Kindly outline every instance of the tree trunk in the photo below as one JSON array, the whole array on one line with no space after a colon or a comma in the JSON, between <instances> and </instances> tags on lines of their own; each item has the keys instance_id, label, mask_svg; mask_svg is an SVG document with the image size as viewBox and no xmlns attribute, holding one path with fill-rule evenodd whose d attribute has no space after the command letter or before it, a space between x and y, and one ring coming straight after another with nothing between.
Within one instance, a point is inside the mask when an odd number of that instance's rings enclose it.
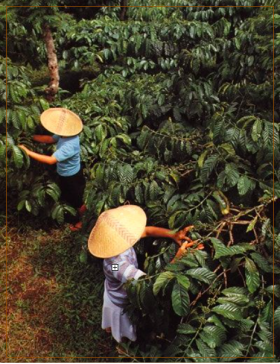
<instances>
[{"instance_id":1,"label":"tree trunk","mask_svg":"<svg viewBox=\"0 0 280 364\"><path fill-rule=\"evenodd\" d=\"M57 58L53 39L51 31L48 25L44 25L43 28L43 33L46 46L48 61L48 66L50 74L50 81L48 86L45 91L47 100L49 101L53 101L55 96L58 91L59 85L59 75Z\"/></svg>"},{"instance_id":2,"label":"tree trunk","mask_svg":"<svg viewBox=\"0 0 280 364\"><path fill-rule=\"evenodd\" d=\"M121 0L121 5L120 3L121 9L120 20L123 21L126 19L126 14L127 10L128 0Z\"/></svg>"}]
</instances>

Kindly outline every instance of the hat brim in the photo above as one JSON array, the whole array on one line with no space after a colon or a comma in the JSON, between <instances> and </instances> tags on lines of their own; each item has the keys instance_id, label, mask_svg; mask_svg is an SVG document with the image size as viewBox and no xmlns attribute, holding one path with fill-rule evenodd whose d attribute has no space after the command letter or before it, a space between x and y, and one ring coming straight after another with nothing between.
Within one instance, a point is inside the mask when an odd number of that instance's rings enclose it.
<instances>
[{"instance_id":1,"label":"hat brim","mask_svg":"<svg viewBox=\"0 0 280 364\"><path fill-rule=\"evenodd\" d=\"M67 109L63 108L51 108L44 111L40 116L41 123L44 127L47 130L54 134L67 137L78 135L83 129L83 124L81 120L78 115Z\"/></svg>"},{"instance_id":2,"label":"hat brim","mask_svg":"<svg viewBox=\"0 0 280 364\"><path fill-rule=\"evenodd\" d=\"M88 241L88 248L91 254L100 258L109 258L120 254L133 246L141 237L146 225L147 219L145 212L140 207L133 205L126 205L103 212L99 217L95 225L90 234Z\"/></svg>"}]
</instances>

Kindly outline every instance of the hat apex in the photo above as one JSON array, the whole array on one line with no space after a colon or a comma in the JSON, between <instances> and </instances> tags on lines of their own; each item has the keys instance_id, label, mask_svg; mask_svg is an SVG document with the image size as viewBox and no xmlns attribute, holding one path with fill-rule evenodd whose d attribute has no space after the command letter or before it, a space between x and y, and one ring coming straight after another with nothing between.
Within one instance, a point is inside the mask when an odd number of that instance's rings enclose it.
<instances>
[{"instance_id":1,"label":"hat apex","mask_svg":"<svg viewBox=\"0 0 280 364\"><path fill-rule=\"evenodd\" d=\"M97 220L96 223L91 232L88 241L88 247L91 254L97 257L104 258L112 257L120 254L134 245L140 238L145 228L147 219L144 210L138 206L132 205L125 205L120 207L108 210L102 213Z\"/></svg>"}]
</instances>

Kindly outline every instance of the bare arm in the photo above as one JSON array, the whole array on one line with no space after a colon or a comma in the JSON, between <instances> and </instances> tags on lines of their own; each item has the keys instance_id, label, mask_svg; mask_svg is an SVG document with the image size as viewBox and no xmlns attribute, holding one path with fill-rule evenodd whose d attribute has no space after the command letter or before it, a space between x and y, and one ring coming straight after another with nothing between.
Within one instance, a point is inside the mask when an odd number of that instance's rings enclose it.
<instances>
[{"instance_id":1,"label":"bare arm","mask_svg":"<svg viewBox=\"0 0 280 364\"><path fill-rule=\"evenodd\" d=\"M34 152L30 150L23 145L19 145L20 148L26 152L28 156L42 163L45 163L51 165L57 163L57 159L56 158L52 156L48 156Z\"/></svg>"},{"instance_id":2,"label":"bare arm","mask_svg":"<svg viewBox=\"0 0 280 364\"><path fill-rule=\"evenodd\" d=\"M190 226L186 227L178 232L175 233L168 229L152 226L147 226L144 231L141 237L141 238L150 237L164 237L173 239L180 247L182 243L182 242L188 240L186 241L190 241L190 238L186 236L187 232L194 227Z\"/></svg>"},{"instance_id":3,"label":"bare arm","mask_svg":"<svg viewBox=\"0 0 280 364\"><path fill-rule=\"evenodd\" d=\"M147 226L144 231L141 237L141 238L150 237L165 237L173 239L180 247L171 263L174 263L178 260L186 253L186 249L196 244L197 244L198 240L194 241L193 241L188 237L186 236L187 232L193 228L193 226L188 226L176 233L173 233L171 230L152 226ZM199 250L204 249L204 245L203 244L199 244L195 249L195 250Z\"/></svg>"},{"instance_id":4,"label":"bare arm","mask_svg":"<svg viewBox=\"0 0 280 364\"><path fill-rule=\"evenodd\" d=\"M34 141L43 143L50 144L56 143L55 139L51 136L47 135L34 135L32 138Z\"/></svg>"},{"instance_id":5,"label":"bare arm","mask_svg":"<svg viewBox=\"0 0 280 364\"><path fill-rule=\"evenodd\" d=\"M187 251L186 249L194 245L199 241L197 239L196 241L186 242L181 245L181 246L178 250L174 258L171 262L172 263L174 263L182 257ZM204 249L204 245L203 244L199 244L195 249L196 250L200 250Z\"/></svg>"}]
</instances>

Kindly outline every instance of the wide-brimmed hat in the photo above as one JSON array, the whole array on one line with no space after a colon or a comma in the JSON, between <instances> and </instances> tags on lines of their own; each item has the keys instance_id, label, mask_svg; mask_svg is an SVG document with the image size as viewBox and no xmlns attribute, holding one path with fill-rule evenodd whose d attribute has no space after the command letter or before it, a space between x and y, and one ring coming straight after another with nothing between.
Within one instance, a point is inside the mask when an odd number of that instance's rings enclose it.
<instances>
[{"instance_id":1,"label":"wide-brimmed hat","mask_svg":"<svg viewBox=\"0 0 280 364\"><path fill-rule=\"evenodd\" d=\"M91 254L100 258L109 258L120 254L134 245L140 238L145 229L147 218L145 213L142 208L134 205L125 205L120 207L108 210L101 214L91 232L88 241L88 247Z\"/></svg>"},{"instance_id":2,"label":"wide-brimmed hat","mask_svg":"<svg viewBox=\"0 0 280 364\"><path fill-rule=\"evenodd\" d=\"M43 126L49 131L60 136L64 136L68 137L77 135L81 132L83 128L83 124L81 120L78 115L67 109L63 108L51 108L46 110L41 114L40 119Z\"/></svg>"}]
</instances>

